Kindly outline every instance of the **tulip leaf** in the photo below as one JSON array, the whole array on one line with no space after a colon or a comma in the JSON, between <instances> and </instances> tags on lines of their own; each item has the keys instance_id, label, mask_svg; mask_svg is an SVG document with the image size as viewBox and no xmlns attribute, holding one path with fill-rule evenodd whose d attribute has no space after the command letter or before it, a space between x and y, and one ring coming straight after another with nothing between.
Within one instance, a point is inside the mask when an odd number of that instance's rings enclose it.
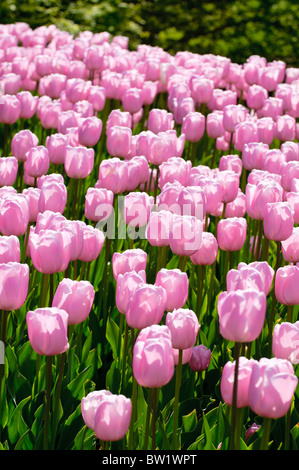
<instances>
[{"instance_id":1,"label":"tulip leaf","mask_svg":"<svg viewBox=\"0 0 299 470\"><path fill-rule=\"evenodd\" d=\"M195 408L192 412L187 415L183 416L182 417L182 427L184 432L191 432L196 428L197 424L197 414Z\"/></svg>"},{"instance_id":2,"label":"tulip leaf","mask_svg":"<svg viewBox=\"0 0 299 470\"><path fill-rule=\"evenodd\" d=\"M28 428L26 424L23 419L22 412L22 411L24 407L32 397L28 396L19 403L12 414L8 423L7 427L9 439L10 439L11 443L15 443L17 440L19 435L23 435L23 433L27 431Z\"/></svg>"},{"instance_id":3,"label":"tulip leaf","mask_svg":"<svg viewBox=\"0 0 299 470\"><path fill-rule=\"evenodd\" d=\"M106 329L106 337L108 341L111 346L113 354L113 357L116 359L118 355L118 350L119 332L119 328L115 321L110 317L108 317Z\"/></svg>"},{"instance_id":4,"label":"tulip leaf","mask_svg":"<svg viewBox=\"0 0 299 470\"><path fill-rule=\"evenodd\" d=\"M93 375L92 372L93 370L92 365L90 365L87 367L82 371L68 384L67 388L71 393L74 399L75 398L80 400L83 398L84 384L88 379L91 380Z\"/></svg>"}]
</instances>

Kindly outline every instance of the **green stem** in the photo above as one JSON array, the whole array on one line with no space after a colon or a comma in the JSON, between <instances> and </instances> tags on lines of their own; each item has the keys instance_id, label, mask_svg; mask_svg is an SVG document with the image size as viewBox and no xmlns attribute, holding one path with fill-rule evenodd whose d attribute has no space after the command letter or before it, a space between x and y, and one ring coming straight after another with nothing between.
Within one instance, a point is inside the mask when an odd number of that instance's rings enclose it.
<instances>
[{"instance_id":1,"label":"green stem","mask_svg":"<svg viewBox=\"0 0 299 470\"><path fill-rule=\"evenodd\" d=\"M133 373L132 376L132 413L130 426L129 433L129 450L134 450L134 429L137 417L137 381ZM133 355L133 351L135 339L135 333L134 328L131 328L131 343L132 353Z\"/></svg>"},{"instance_id":2,"label":"green stem","mask_svg":"<svg viewBox=\"0 0 299 470\"><path fill-rule=\"evenodd\" d=\"M272 290L272 299L270 315L269 321L268 342L268 357L271 357L272 353L272 337L273 327L275 312L275 306L276 300L275 291L273 287ZM278 241L277 244L276 262L275 269L275 276L280 264L280 258L281 242Z\"/></svg>"},{"instance_id":3,"label":"green stem","mask_svg":"<svg viewBox=\"0 0 299 470\"><path fill-rule=\"evenodd\" d=\"M129 327L126 321L125 328L124 339L123 346L122 365L122 389L124 389L125 382L126 368L127 363L128 345L128 339Z\"/></svg>"},{"instance_id":4,"label":"green stem","mask_svg":"<svg viewBox=\"0 0 299 470\"><path fill-rule=\"evenodd\" d=\"M178 447L177 440L178 417L179 400L180 390L180 389L182 377L182 364L183 350L179 348L178 366L177 364L176 372L175 393L174 409L173 422L173 450L178 450L177 445Z\"/></svg>"},{"instance_id":5,"label":"green stem","mask_svg":"<svg viewBox=\"0 0 299 470\"><path fill-rule=\"evenodd\" d=\"M58 419L59 406L61 390L64 371L64 368L66 356L66 352L61 355L60 360L59 374L58 376L55 393L55 406L53 416L52 438L52 448L55 448L55 440L57 431Z\"/></svg>"},{"instance_id":6,"label":"green stem","mask_svg":"<svg viewBox=\"0 0 299 470\"><path fill-rule=\"evenodd\" d=\"M49 442L49 432L50 414L51 396L52 374L52 356L46 356L46 408L45 413L44 434L44 450L48 450Z\"/></svg>"},{"instance_id":7,"label":"green stem","mask_svg":"<svg viewBox=\"0 0 299 470\"><path fill-rule=\"evenodd\" d=\"M156 426L157 416L158 402L158 398L159 388L153 388L152 391L152 437L152 441L151 450L155 450L156 448Z\"/></svg>"},{"instance_id":8,"label":"green stem","mask_svg":"<svg viewBox=\"0 0 299 470\"><path fill-rule=\"evenodd\" d=\"M287 308L287 322L292 323L293 306L294 305L288 305Z\"/></svg>"},{"instance_id":9,"label":"green stem","mask_svg":"<svg viewBox=\"0 0 299 470\"><path fill-rule=\"evenodd\" d=\"M236 439L236 431L237 409L237 402L238 380L239 359L240 347L240 343L236 342L235 345L235 359L234 382L233 388L232 411L231 419L230 436L230 450L238 450L240 442L240 436Z\"/></svg>"},{"instance_id":10,"label":"green stem","mask_svg":"<svg viewBox=\"0 0 299 470\"><path fill-rule=\"evenodd\" d=\"M200 315L202 304L203 292L203 288L204 270L205 266L201 265L198 265L197 282L197 316L200 322Z\"/></svg>"},{"instance_id":11,"label":"green stem","mask_svg":"<svg viewBox=\"0 0 299 470\"><path fill-rule=\"evenodd\" d=\"M264 417L263 424L263 432L260 446L260 450L267 450L268 448L270 434L271 428L271 418L268 418Z\"/></svg>"},{"instance_id":12,"label":"green stem","mask_svg":"<svg viewBox=\"0 0 299 470\"><path fill-rule=\"evenodd\" d=\"M152 388L149 388L149 393L147 403L147 410L146 419L144 439L143 450L147 450L148 449L149 431L150 420L151 408L153 397Z\"/></svg>"}]
</instances>

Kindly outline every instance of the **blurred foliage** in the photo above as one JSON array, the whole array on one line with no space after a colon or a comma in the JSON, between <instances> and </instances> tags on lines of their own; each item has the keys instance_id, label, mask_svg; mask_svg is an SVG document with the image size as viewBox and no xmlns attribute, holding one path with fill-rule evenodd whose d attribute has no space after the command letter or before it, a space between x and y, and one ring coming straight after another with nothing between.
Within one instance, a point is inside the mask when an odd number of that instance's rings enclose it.
<instances>
[{"instance_id":1,"label":"blurred foliage","mask_svg":"<svg viewBox=\"0 0 299 470\"><path fill-rule=\"evenodd\" d=\"M161 47L171 53L183 50L188 50L200 54L211 53L230 57L232 61L242 63L251 55L256 54L266 57L269 61L281 59L291 66L299 66L297 51L299 23L299 4L290 0L249 0L245 2L238 0L217 0L213 1L199 0L182 0L176 3L171 0L143 0L135 3L129 0L80 0L76 2L68 0L8 0L0 3L0 13L1 23L12 23L18 21L26 21L32 28L53 23L59 28L76 35L79 31L86 30L94 32L107 31L113 35L124 35L130 38L130 48L134 49L139 44L144 43Z\"/></svg>"}]
</instances>

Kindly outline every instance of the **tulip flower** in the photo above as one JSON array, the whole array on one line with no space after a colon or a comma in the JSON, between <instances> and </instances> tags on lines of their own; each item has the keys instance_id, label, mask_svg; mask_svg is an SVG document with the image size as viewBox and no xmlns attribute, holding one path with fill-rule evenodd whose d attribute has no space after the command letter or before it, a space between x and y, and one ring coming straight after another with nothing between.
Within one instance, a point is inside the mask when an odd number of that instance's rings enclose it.
<instances>
[{"instance_id":1,"label":"tulip flower","mask_svg":"<svg viewBox=\"0 0 299 470\"><path fill-rule=\"evenodd\" d=\"M263 293L251 288L227 292L225 291L220 293L217 306L219 318L220 329L220 333L225 339L239 343L250 342L256 339L260 334L264 325L266 310L266 295Z\"/></svg>"},{"instance_id":2,"label":"tulip flower","mask_svg":"<svg viewBox=\"0 0 299 470\"><path fill-rule=\"evenodd\" d=\"M266 204L264 214L264 228L265 236L270 240L281 241L285 240L291 236L293 231L294 223L293 215L291 209L290 205L286 202L275 202Z\"/></svg>"},{"instance_id":3,"label":"tulip flower","mask_svg":"<svg viewBox=\"0 0 299 470\"><path fill-rule=\"evenodd\" d=\"M114 195L112 191L108 189L104 188L93 188L89 187L87 191L85 198L85 216L88 220L95 221L103 221L108 219L112 213L113 209L113 205Z\"/></svg>"},{"instance_id":4,"label":"tulip flower","mask_svg":"<svg viewBox=\"0 0 299 470\"><path fill-rule=\"evenodd\" d=\"M66 311L53 307L49 307L47 308L39 308L34 311L29 311L26 316L29 340L33 349L37 354L51 356L64 353L69 347L67 335L68 315Z\"/></svg>"},{"instance_id":5,"label":"tulip flower","mask_svg":"<svg viewBox=\"0 0 299 470\"><path fill-rule=\"evenodd\" d=\"M45 230L41 230L37 233L31 232L29 240L29 246L30 254L34 267L40 272L47 274L52 274L56 272L61 272L65 270L69 261L66 251L62 232L47 229Z\"/></svg>"},{"instance_id":6,"label":"tulip flower","mask_svg":"<svg viewBox=\"0 0 299 470\"><path fill-rule=\"evenodd\" d=\"M131 327L140 330L154 324L159 324L166 309L166 305L167 293L163 287L144 283L137 286L132 293L127 303L126 316L127 324Z\"/></svg>"},{"instance_id":7,"label":"tulip flower","mask_svg":"<svg viewBox=\"0 0 299 470\"><path fill-rule=\"evenodd\" d=\"M123 395L115 395L107 390L90 392L87 396L82 398L81 403L81 408L82 416L87 427L93 430L97 438L103 441L117 441L123 438L129 429L132 411L132 407L131 400Z\"/></svg>"},{"instance_id":8,"label":"tulip flower","mask_svg":"<svg viewBox=\"0 0 299 470\"><path fill-rule=\"evenodd\" d=\"M20 309L25 302L28 293L29 275L29 265L13 261L8 261L0 264L0 276L1 280L0 285L0 309L8 311Z\"/></svg>"},{"instance_id":9,"label":"tulip flower","mask_svg":"<svg viewBox=\"0 0 299 470\"><path fill-rule=\"evenodd\" d=\"M167 313L166 318L166 326L170 329L172 344L174 348L183 350L188 348L193 347L196 341L198 331L200 327L196 314L190 309L179 308Z\"/></svg>"},{"instance_id":10,"label":"tulip flower","mask_svg":"<svg viewBox=\"0 0 299 470\"><path fill-rule=\"evenodd\" d=\"M3 186L13 186L16 181L17 177L18 169L18 161L15 157L11 156L12 157L6 157L0 158L0 187Z\"/></svg>"},{"instance_id":11,"label":"tulip flower","mask_svg":"<svg viewBox=\"0 0 299 470\"><path fill-rule=\"evenodd\" d=\"M169 269L163 268L158 271L156 276L155 285L159 286L164 288L167 294L165 310L170 311L184 307L188 297L189 282L188 278L187 273L183 272L179 269Z\"/></svg>"},{"instance_id":12,"label":"tulip flower","mask_svg":"<svg viewBox=\"0 0 299 470\"><path fill-rule=\"evenodd\" d=\"M206 370L209 366L211 358L211 350L202 344L195 346L192 347L192 352L191 356L189 360L189 365L192 370L197 372Z\"/></svg>"},{"instance_id":13,"label":"tulip flower","mask_svg":"<svg viewBox=\"0 0 299 470\"><path fill-rule=\"evenodd\" d=\"M74 281L65 277L59 284L54 295L52 303L52 307L64 310L68 313L68 324L72 325L80 323L86 319L90 312L94 300L95 292L93 287L89 281Z\"/></svg>"},{"instance_id":14,"label":"tulip flower","mask_svg":"<svg viewBox=\"0 0 299 470\"><path fill-rule=\"evenodd\" d=\"M15 262L20 263L20 242L18 237L14 235L9 235L11 236L1 236L0 239L0 263L2 263Z\"/></svg>"},{"instance_id":15,"label":"tulip flower","mask_svg":"<svg viewBox=\"0 0 299 470\"><path fill-rule=\"evenodd\" d=\"M256 361L253 359L248 359L243 356L239 357L238 372L237 405L236 403L237 408L247 407L249 403L249 399L248 394L253 365ZM220 385L221 394L224 402L230 406L232 406L233 398L234 377L235 373L235 361L231 362L227 362L224 367L222 373Z\"/></svg>"},{"instance_id":16,"label":"tulip flower","mask_svg":"<svg viewBox=\"0 0 299 470\"><path fill-rule=\"evenodd\" d=\"M139 385L146 387L155 388L164 386L170 381L174 373L174 361L172 349L171 336L169 328L164 325L153 325L141 330L136 339L133 351L133 373Z\"/></svg>"},{"instance_id":17,"label":"tulip flower","mask_svg":"<svg viewBox=\"0 0 299 470\"><path fill-rule=\"evenodd\" d=\"M169 243L170 248L172 252L180 256L189 256L196 252L200 248L202 241L202 222L194 216L182 215L183 216L175 215L172 222L170 230Z\"/></svg>"},{"instance_id":18,"label":"tulip flower","mask_svg":"<svg viewBox=\"0 0 299 470\"><path fill-rule=\"evenodd\" d=\"M83 179L90 175L92 171L94 163L94 149L80 146L76 147L66 146L66 149L64 165L66 173L70 178L79 179Z\"/></svg>"},{"instance_id":19,"label":"tulip flower","mask_svg":"<svg viewBox=\"0 0 299 470\"><path fill-rule=\"evenodd\" d=\"M246 237L247 231L247 223L245 218L241 217L231 217L233 218L221 219L217 226L217 238L218 244L220 249L224 251L236 251L240 250L244 245Z\"/></svg>"},{"instance_id":20,"label":"tulip flower","mask_svg":"<svg viewBox=\"0 0 299 470\"><path fill-rule=\"evenodd\" d=\"M281 303L288 306L297 305L299 302L299 295L297 285L299 277L299 267L296 265L285 265L287 266L281 267L276 271L275 280L275 295L277 300Z\"/></svg>"},{"instance_id":21,"label":"tulip flower","mask_svg":"<svg viewBox=\"0 0 299 470\"><path fill-rule=\"evenodd\" d=\"M30 215L29 210L29 203L26 195L18 193L10 193L6 192L0 199L0 232L4 235L14 235L19 236L24 235L27 230Z\"/></svg>"},{"instance_id":22,"label":"tulip flower","mask_svg":"<svg viewBox=\"0 0 299 470\"><path fill-rule=\"evenodd\" d=\"M113 157L102 161L99 167L99 173L98 180L95 187L105 188L111 190L114 194L118 194L124 192L127 188L128 174L128 170L126 162L117 157Z\"/></svg>"},{"instance_id":23,"label":"tulip flower","mask_svg":"<svg viewBox=\"0 0 299 470\"><path fill-rule=\"evenodd\" d=\"M292 323L287 321L276 324L273 330L272 347L273 354L275 358L285 359L289 360L292 364L299 364L299 321Z\"/></svg>"},{"instance_id":24,"label":"tulip flower","mask_svg":"<svg viewBox=\"0 0 299 470\"><path fill-rule=\"evenodd\" d=\"M38 137L32 132L28 129L24 129L14 134L11 143L11 151L13 156L19 161L25 161L27 158L27 152L33 147L38 147Z\"/></svg>"},{"instance_id":25,"label":"tulip flower","mask_svg":"<svg viewBox=\"0 0 299 470\"><path fill-rule=\"evenodd\" d=\"M137 272L133 270L134 271L129 271L124 273L117 276L116 294L116 305L119 312L125 315L127 310L128 302L135 289L141 284L146 283L145 271L141 271Z\"/></svg>"},{"instance_id":26,"label":"tulip flower","mask_svg":"<svg viewBox=\"0 0 299 470\"><path fill-rule=\"evenodd\" d=\"M113 275L115 280L117 280L119 274L123 274L130 271L134 271L138 272L141 271L145 271L146 267L147 259L147 253L141 249L137 248L138 249L132 249L126 250L122 253L114 252L112 258Z\"/></svg>"},{"instance_id":27,"label":"tulip flower","mask_svg":"<svg viewBox=\"0 0 299 470\"><path fill-rule=\"evenodd\" d=\"M285 415L289 410L293 396L298 383L298 379L295 374L291 362L285 359L273 358L263 358L253 364L250 382L248 392L249 406L253 412L261 416L272 419L276 419Z\"/></svg>"},{"instance_id":28,"label":"tulip flower","mask_svg":"<svg viewBox=\"0 0 299 470\"><path fill-rule=\"evenodd\" d=\"M169 238L170 228L172 221L173 216L172 212L164 210L159 210L158 212L154 211L150 213L148 222L146 228L145 234L146 238L152 246L164 247L169 245Z\"/></svg>"}]
</instances>

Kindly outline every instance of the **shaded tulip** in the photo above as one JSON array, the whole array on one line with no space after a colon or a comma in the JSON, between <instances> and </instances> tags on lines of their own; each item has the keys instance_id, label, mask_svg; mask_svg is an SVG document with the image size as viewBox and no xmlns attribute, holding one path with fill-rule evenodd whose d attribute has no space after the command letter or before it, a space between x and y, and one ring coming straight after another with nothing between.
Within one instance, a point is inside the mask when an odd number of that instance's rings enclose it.
<instances>
[{"instance_id":1,"label":"shaded tulip","mask_svg":"<svg viewBox=\"0 0 299 470\"><path fill-rule=\"evenodd\" d=\"M91 310L95 295L95 291L92 285L89 281L78 281L66 278L64 278L59 284L55 292L52 303L52 307L64 310L68 313L68 324L73 325L83 322L88 316Z\"/></svg>"},{"instance_id":2,"label":"shaded tulip","mask_svg":"<svg viewBox=\"0 0 299 470\"><path fill-rule=\"evenodd\" d=\"M263 358L254 363L252 367L252 372L248 390L249 406L253 412L261 416L275 419L284 416L290 408L294 393L298 383L298 379L294 373L292 364L287 360L275 358Z\"/></svg>"},{"instance_id":3,"label":"shaded tulip","mask_svg":"<svg viewBox=\"0 0 299 470\"><path fill-rule=\"evenodd\" d=\"M283 190L280 184L274 181L265 180L264 182L263 180L256 184L247 183L245 191L246 199L246 211L250 217L256 220L263 220L265 213L265 208L268 203L282 202Z\"/></svg>"},{"instance_id":4,"label":"shaded tulip","mask_svg":"<svg viewBox=\"0 0 299 470\"><path fill-rule=\"evenodd\" d=\"M8 311L20 309L25 302L28 294L29 276L29 267L27 264L11 261L0 264L0 309Z\"/></svg>"},{"instance_id":5,"label":"shaded tulip","mask_svg":"<svg viewBox=\"0 0 299 470\"><path fill-rule=\"evenodd\" d=\"M29 311L26 316L29 340L33 349L37 354L51 356L64 353L69 347L67 334L68 322L68 314L63 310L53 307L46 308L39 308L34 311Z\"/></svg>"},{"instance_id":6,"label":"shaded tulip","mask_svg":"<svg viewBox=\"0 0 299 470\"><path fill-rule=\"evenodd\" d=\"M148 118L147 126L148 130L156 134L160 132L165 132L165 131L173 128L174 126L173 114L169 112L165 109L158 109L155 108L150 110Z\"/></svg>"},{"instance_id":7,"label":"shaded tulip","mask_svg":"<svg viewBox=\"0 0 299 470\"><path fill-rule=\"evenodd\" d=\"M118 194L123 192L127 189L128 175L128 170L126 162L117 157L113 157L102 161L99 167L99 173L98 180L95 186L111 190L114 194Z\"/></svg>"},{"instance_id":8,"label":"shaded tulip","mask_svg":"<svg viewBox=\"0 0 299 470\"><path fill-rule=\"evenodd\" d=\"M202 344L195 346L192 347L192 353L189 361L189 365L192 370L196 372L206 370L209 366L211 358L211 350Z\"/></svg>"},{"instance_id":9,"label":"shaded tulip","mask_svg":"<svg viewBox=\"0 0 299 470\"><path fill-rule=\"evenodd\" d=\"M242 343L246 342L250 342L256 339L260 334L264 324L266 312L266 295L262 292L260 292L255 289L245 289L228 292L221 292L218 298L217 308L219 317L220 333L224 338L228 340Z\"/></svg>"},{"instance_id":10,"label":"shaded tulip","mask_svg":"<svg viewBox=\"0 0 299 470\"><path fill-rule=\"evenodd\" d=\"M286 239L282 241L281 246L283 256L284 260L290 263L298 263L299 261L299 227L294 227L291 235Z\"/></svg>"},{"instance_id":11,"label":"shaded tulip","mask_svg":"<svg viewBox=\"0 0 299 470\"><path fill-rule=\"evenodd\" d=\"M169 269L163 268L158 271L154 285L158 286L163 287L167 294L165 310L170 311L181 308L185 305L188 297L189 282L188 278L187 273L183 272L179 269Z\"/></svg>"},{"instance_id":12,"label":"shaded tulip","mask_svg":"<svg viewBox=\"0 0 299 470\"><path fill-rule=\"evenodd\" d=\"M186 141L191 142L195 142L199 141L202 137L204 133L205 129L205 116L198 112L189 112L183 119L181 132L185 135Z\"/></svg>"},{"instance_id":13,"label":"shaded tulip","mask_svg":"<svg viewBox=\"0 0 299 470\"><path fill-rule=\"evenodd\" d=\"M158 246L160 247L169 245L169 240L170 228L172 221L173 216L172 212L163 210L159 210L158 212L156 211L151 212L149 218L146 228L145 234L146 238L152 246Z\"/></svg>"},{"instance_id":14,"label":"shaded tulip","mask_svg":"<svg viewBox=\"0 0 299 470\"><path fill-rule=\"evenodd\" d=\"M102 123L101 119L100 119L95 116L87 117L83 119L80 123L78 127L78 137L80 145L87 147L93 147L97 144L100 139L102 131Z\"/></svg>"},{"instance_id":15,"label":"shaded tulip","mask_svg":"<svg viewBox=\"0 0 299 470\"><path fill-rule=\"evenodd\" d=\"M46 174L49 169L49 156L47 148L41 145L36 147L32 147L28 152L26 156L26 161L24 166L24 170L31 176L35 178L39 177Z\"/></svg>"},{"instance_id":16,"label":"shaded tulip","mask_svg":"<svg viewBox=\"0 0 299 470\"><path fill-rule=\"evenodd\" d=\"M38 208L39 212L43 212L47 210L63 213L65 209L67 201L67 189L64 183L60 183L57 181L52 180L52 181L49 180L44 183L40 189L40 195L38 203Z\"/></svg>"},{"instance_id":17,"label":"shaded tulip","mask_svg":"<svg viewBox=\"0 0 299 470\"><path fill-rule=\"evenodd\" d=\"M9 235L11 236L1 236L0 239L0 261L1 265L2 263L15 262L20 263L20 244L19 239L18 237L14 235Z\"/></svg>"},{"instance_id":18,"label":"shaded tulip","mask_svg":"<svg viewBox=\"0 0 299 470\"><path fill-rule=\"evenodd\" d=\"M272 349L274 357L289 360L293 364L299 364L299 321L292 323L286 321L284 322L276 324L273 331L272 344Z\"/></svg>"},{"instance_id":19,"label":"shaded tulip","mask_svg":"<svg viewBox=\"0 0 299 470\"><path fill-rule=\"evenodd\" d=\"M20 102L15 95L3 94L0 98L0 122L3 124L13 124L19 119L21 110L21 106Z\"/></svg>"},{"instance_id":20,"label":"shaded tulip","mask_svg":"<svg viewBox=\"0 0 299 470\"><path fill-rule=\"evenodd\" d=\"M132 227L142 227L146 225L153 207L154 201L153 197L149 196L146 192L130 192L129 194L125 195L124 200L123 214L124 220L126 224Z\"/></svg>"}]
</instances>

